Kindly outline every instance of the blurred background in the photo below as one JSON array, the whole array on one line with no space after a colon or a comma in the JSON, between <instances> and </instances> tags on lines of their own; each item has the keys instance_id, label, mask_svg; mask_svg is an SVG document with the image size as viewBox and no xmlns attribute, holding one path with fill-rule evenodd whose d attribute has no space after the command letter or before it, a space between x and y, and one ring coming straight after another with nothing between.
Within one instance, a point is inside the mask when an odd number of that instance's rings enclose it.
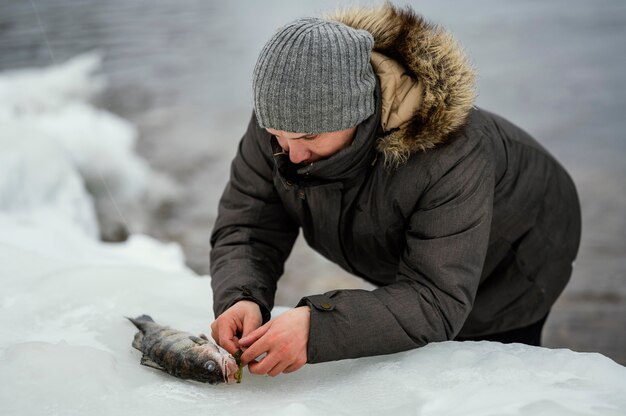
<instances>
[{"instance_id":1,"label":"blurred background","mask_svg":"<svg viewBox=\"0 0 626 416\"><path fill-rule=\"evenodd\" d=\"M95 104L132 122L138 129L137 151L155 170L172 178L178 189L177 197L165 203L123 207L119 211L106 202L97 206L102 238L109 241L123 240L127 232L139 232L182 244L189 266L202 276L209 273L209 239L222 190L228 178L230 163L252 112L251 73L260 49L278 27L294 19L357 4L374 5L382 2L307 1L109 0L0 0L0 71L60 64L80 54L96 51L102 55L101 72L109 82ZM536 0L523 2L498 0L441 2L433 0L404 3L451 31L467 51L479 73L478 105L500 114L527 130L555 155L570 172L578 188L583 211L583 236L572 279L551 313L544 332L545 346L602 353L626 365L626 121L626 85L623 76L626 65L626 3L618 0ZM277 305L293 305L304 295L323 292L335 288L372 288L316 255L299 239L289 260L277 296Z\"/></svg>"}]
</instances>

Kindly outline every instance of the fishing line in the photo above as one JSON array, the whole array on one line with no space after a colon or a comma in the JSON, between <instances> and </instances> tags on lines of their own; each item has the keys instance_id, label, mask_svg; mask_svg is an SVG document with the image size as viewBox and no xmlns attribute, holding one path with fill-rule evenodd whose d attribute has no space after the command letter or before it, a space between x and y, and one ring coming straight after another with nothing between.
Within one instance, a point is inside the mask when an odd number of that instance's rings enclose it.
<instances>
[{"instance_id":1,"label":"fishing line","mask_svg":"<svg viewBox=\"0 0 626 416\"><path fill-rule=\"evenodd\" d=\"M129 225L122 213L111 192L107 182L100 168L97 165L96 168L98 171L99 177L105 189L107 194L113 205L117 213L124 224L129 233L132 233ZM46 47L50 55L53 64L57 64L54 54L52 49L45 29L42 24L38 10L34 0L30 0L31 5L36 16L37 20L40 30L45 42Z\"/></svg>"},{"instance_id":2,"label":"fishing line","mask_svg":"<svg viewBox=\"0 0 626 416\"><path fill-rule=\"evenodd\" d=\"M51 47L50 46L48 38L45 30L43 27L38 10L33 0L30 0L33 9L37 19L40 30L44 38L47 49L51 57L52 62L56 65L56 61Z\"/></svg>"}]
</instances>

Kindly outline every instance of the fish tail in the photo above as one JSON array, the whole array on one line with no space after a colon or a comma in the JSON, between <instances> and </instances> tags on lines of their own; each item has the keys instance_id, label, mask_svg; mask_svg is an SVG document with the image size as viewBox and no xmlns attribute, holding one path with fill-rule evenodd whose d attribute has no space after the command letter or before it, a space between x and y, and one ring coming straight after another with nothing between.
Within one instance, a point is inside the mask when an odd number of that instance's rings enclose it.
<instances>
[{"instance_id":1,"label":"fish tail","mask_svg":"<svg viewBox=\"0 0 626 416\"><path fill-rule=\"evenodd\" d=\"M134 324L139 330L143 330L144 326L145 323L150 322L154 322L154 320L148 315L144 314L135 318L125 317Z\"/></svg>"}]
</instances>

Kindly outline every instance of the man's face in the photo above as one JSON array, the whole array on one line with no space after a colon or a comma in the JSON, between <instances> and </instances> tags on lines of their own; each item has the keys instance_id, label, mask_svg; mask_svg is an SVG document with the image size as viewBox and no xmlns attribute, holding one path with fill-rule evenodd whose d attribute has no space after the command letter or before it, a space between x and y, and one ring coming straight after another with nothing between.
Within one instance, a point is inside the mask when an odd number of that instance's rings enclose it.
<instances>
[{"instance_id":1,"label":"man's face","mask_svg":"<svg viewBox=\"0 0 626 416\"><path fill-rule=\"evenodd\" d=\"M286 132L269 128L266 129L269 133L275 136L282 149L289 154L291 162L295 164L309 164L327 158L338 152L352 143L356 130L356 126L345 130L315 134L297 133Z\"/></svg>"}]
</instances>

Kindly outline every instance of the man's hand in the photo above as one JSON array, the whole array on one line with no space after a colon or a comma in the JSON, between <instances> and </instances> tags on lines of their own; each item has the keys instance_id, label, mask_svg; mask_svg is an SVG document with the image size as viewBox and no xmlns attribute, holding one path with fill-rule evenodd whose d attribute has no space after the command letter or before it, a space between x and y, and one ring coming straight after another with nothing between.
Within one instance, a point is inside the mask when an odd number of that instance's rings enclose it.
<instances>
[{"instance_id":1,"label":"man's hand","mask_svg":"<svg viewBox=\"0 0 626 416\"><path fill-rule=\"evenodd\" d=\"M261 326L262 320L262 316L260 308L258 304L251 301L243 300L236 303L219 316L211 325L212 337L219 345L231 354L234 354L240 347L240 341L237 334L241 334L244 337Z\"/></svg>"},{"instance_id":2,"label":"man's hand","mask_svg":"<svg viewBox=\"0 0 626 416\"><path fill-rule=\"evenodd\" d=\"M241 356L241 360L244 365L248 364L249 372L255 374L267 374L273 377L281 373L289 373L300 369L307 361L307 347L309 334L310 316L310 306L303 306L285 312L281 315L243 337L239 341L240 347L248 347ZM268 354L257 363L254 359L264 353Z\"/></svg>"}]
</instances>

